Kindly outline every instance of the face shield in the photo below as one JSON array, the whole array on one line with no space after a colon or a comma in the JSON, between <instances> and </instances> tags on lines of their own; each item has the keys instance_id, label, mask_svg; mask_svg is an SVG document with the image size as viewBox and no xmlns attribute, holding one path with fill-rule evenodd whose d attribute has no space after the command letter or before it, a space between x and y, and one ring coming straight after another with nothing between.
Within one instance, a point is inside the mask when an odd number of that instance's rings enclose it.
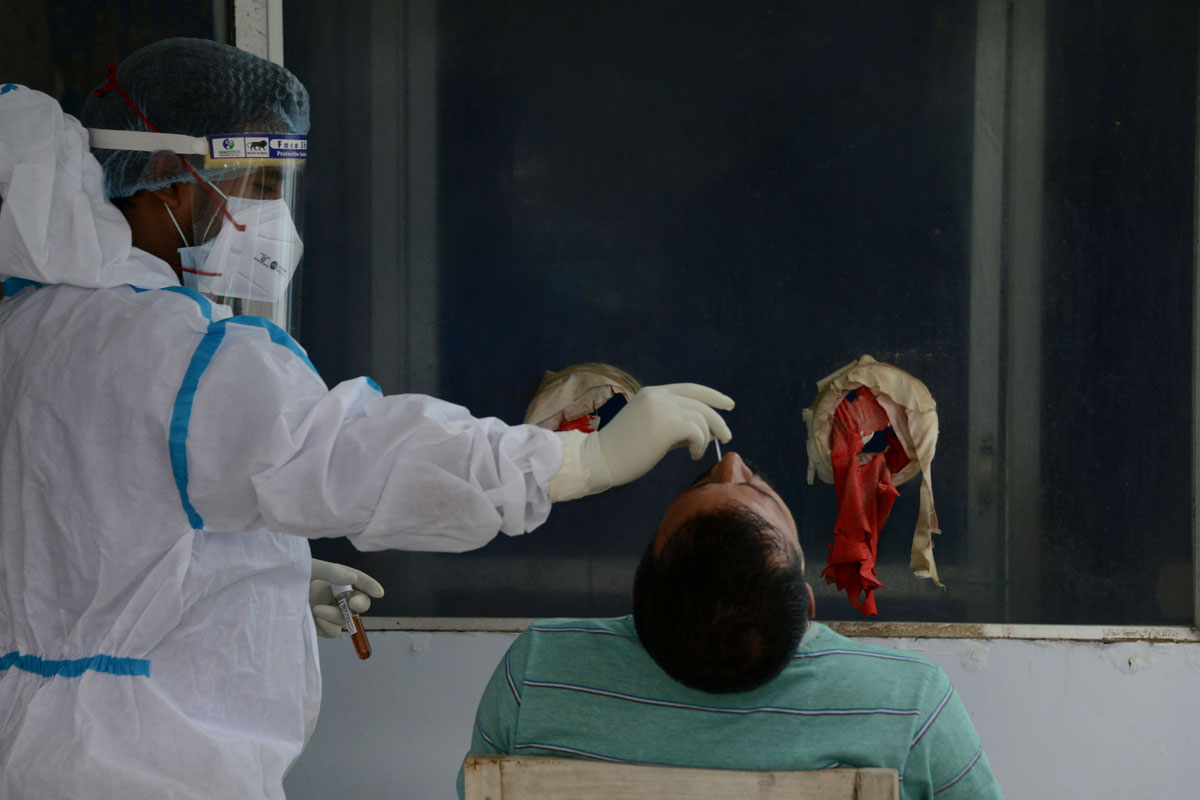
<instances>
[{"instance_id":1,"label":"face shield","mask_svg":"<svg viewBox=\"0 0 1200 800\"><path fill-rule=\"evenodd\" d=\"M183 283L221 303L233 306L234 312L266 316L287 329L279 317L287 315L290 288L302 258L302 217L298 201L306 142L303 136L291 135L209 137L210 145L218 155L205 157L201 181L193 191L192 230L179 250Z\"/></svg>"},{"instance_id":2,"label":"face shield","mask_svg":"<svg viewBox=\"0 0 1200 800\"><path fill-rule=\"evenodd\" d=\"M231 306L234 313L266 317L286 330L290 330L292 290L303 252L300 180L307 151L306 136L295 134L230 134L200 137L144 132L89 129L92 147L110 149L169 150L178 154L186 171L179 180L194 179L191 230L187 230L171 215L180 236L179 263L183 283L221 304Z\"/></svg>"}]
</instances>

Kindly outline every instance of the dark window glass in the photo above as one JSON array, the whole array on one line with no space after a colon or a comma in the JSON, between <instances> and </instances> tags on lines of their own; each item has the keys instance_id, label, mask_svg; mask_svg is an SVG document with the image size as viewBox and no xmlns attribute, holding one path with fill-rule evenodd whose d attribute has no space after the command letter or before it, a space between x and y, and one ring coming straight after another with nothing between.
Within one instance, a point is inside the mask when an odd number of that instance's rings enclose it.
<instances>
[{"instance_id":1,"label":"dark window glass","mask_svg":"<svg viewBox=\"0 0 1200 800\"><path fill-rule=\"evenodd\" d=\"M288 64L313 91L313 120L301 341L329 383L369 372L389 391L422 391L516 423L544 370L593 359L614 363L650 384L688 380L710 384L736 397L733 446L769 474L796 515L822 619L860 618L819 576L837 509L832 485L807 485L802 411L815 397L816 381L864 353L894 363L924 381L937 401L941 434L931 473L942 534L934 540L945 591L912 577L906 565L918 500L916 482L904 486L880 541L880 620L1142 624L1190 622L1194 228L1197 11L1194 3L862 2L820 4L584 2L365 4L355 16L311 0L290 0L286 33ZM314 554L370 570L389 590L371 613L401 616L556 616L625 614L635 562L669 501L698 471L681 450L633 485L555 508L542 529L465 554L357 553L343 540L314 542Z\"/></svg>"}]
</instances>

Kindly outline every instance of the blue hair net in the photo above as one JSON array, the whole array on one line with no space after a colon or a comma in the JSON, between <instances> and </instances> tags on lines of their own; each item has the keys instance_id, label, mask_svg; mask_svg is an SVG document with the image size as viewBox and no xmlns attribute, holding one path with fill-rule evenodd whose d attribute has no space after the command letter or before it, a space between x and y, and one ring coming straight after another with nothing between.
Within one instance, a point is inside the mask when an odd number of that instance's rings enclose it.
<instances>
[{"instance_id":1,"label":"blue hair net","mask_svg":"<svg viewBox=\"0 0 1200 800\"><path fill-rule=\"evenodd\" d=\"M170 38L144 46L127 57L116 69L117 82L141 112L161 132L201 137L229 133L307 133L309 125L309 96L297 78L281 66L231 46L204 39ZM175 155L137 151L94 149L93 153L104 169L106 195L110 198L128 197L140 190L155 190L177 182L196 180ZM118 90L110 89L100 96L88 95L81 116L86 128L145 131L149 130ZM186 156L199 173L206 177L200 157Z\"/></svg>"}]
</instances>

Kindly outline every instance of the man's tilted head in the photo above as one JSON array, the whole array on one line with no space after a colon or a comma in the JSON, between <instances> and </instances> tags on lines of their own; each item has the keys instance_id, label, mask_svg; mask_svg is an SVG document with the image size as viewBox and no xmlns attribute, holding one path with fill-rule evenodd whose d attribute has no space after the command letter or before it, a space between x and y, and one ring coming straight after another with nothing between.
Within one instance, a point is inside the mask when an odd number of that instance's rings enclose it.
<instances>
[{"instance_id":1,"label":"man's tilted head","mask_svg":"<svg viewBox=\"0 0 1200 800\"><path fill-rule=\"evenodd\" d=\"M687 489L667 509L657 533L643 555L634 582L634 619L640 640L657 664L675 679L692 688L715 693L744 691L760 686L779 674L792 656L806 628L812 605L811 590L803 580L803 557L793 516L768 481L732 451Z\"/></svg>"}]
</instances>

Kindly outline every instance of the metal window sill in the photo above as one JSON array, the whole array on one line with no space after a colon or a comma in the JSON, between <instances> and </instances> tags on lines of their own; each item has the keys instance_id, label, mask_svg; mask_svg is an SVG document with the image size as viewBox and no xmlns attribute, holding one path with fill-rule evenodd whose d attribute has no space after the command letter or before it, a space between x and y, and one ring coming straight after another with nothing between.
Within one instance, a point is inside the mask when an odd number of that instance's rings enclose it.
<instances>
[{"instance_id":1,"label":"metal window sill","mask_svg":"<svg viewBox=\"0 0 1200 800\"><path fill-rule=\"evenodd\" d=\"M860 621L825 621L831 628L844 635L857 638L922 639L933 638L1002 640L1073 641L1105 643L1131 641L1170 642L1200 642L1200 629L1186 626L1127 626L902 622ZM535 620L531 618L425 617L368 617L363 617L364 629L371 631L519 633Z\"/></svg>"}]
</instances>

